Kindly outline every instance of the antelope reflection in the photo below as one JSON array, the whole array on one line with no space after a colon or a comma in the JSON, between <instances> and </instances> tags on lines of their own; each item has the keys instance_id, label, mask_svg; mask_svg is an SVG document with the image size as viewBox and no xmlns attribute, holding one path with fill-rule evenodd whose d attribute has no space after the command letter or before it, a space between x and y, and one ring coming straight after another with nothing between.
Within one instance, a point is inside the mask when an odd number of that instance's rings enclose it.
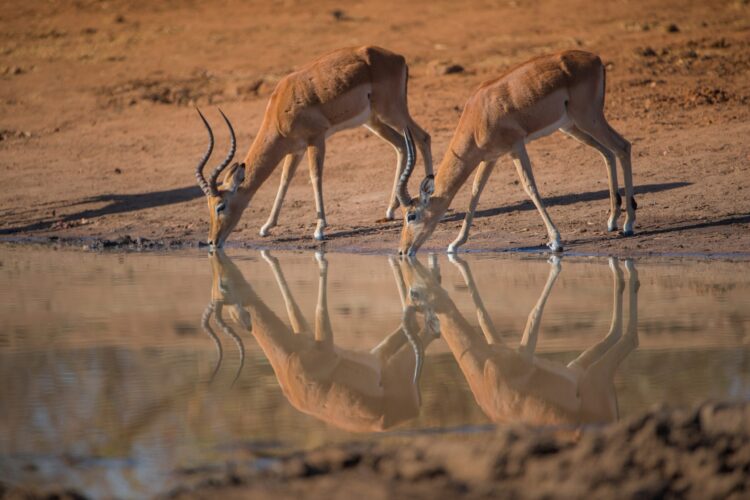
<instances>
[{"instance_id":1,"label":"antelope reflection","mask_svg":"<svg viewBox=\"0 0 750 500\"><path fill-rule=\"evenodd\" d=\"M480 325L480 331L471 326L458 310L449 295L415 259L405 263L403 268L410 284L412 297L435 314L439 322L441 334L459 365L477 402L487 416L494 422L521 422L545 425L611 422L619 417L613 379L618 366L637 347L637 295L639 284L636 268L630 259L625 261L629 294L629 314L627 327L623 335L622 319L625 282L618 260L610 259L609 264L613 277L613 315L609 331L606 336L567 365L536 356L535 351L540 323L545 305L561 269L559 257L552 257L547 281L539 299L529 315L520 345L517 349L509 347L498 334L479 294L468 264L455 256L450 260L460 271L471 295Z\"/></svg>"},{"instance_id":2,"label":"antelope reflection","mask_svg":"<svg viewBox=\"0 0 750 500\"><path fill-rule=\"evenodd\" d=\"M328 262L322 253L315 254L318 265L318 295L313 329L309 326L291 292L278 260L267 252L260 253L270 267L282 294L291 328L286 325L261 299L231 260L220 250L209 255L213 273L211 302L202 316L204 329L218 345L219 360L214 371L215 375L222 358L221 344L210 326L210 315L215 312L216 321L223 331L235 339L244 360L244 348L238 336L222 319L222 309L227 308L235 321L253 335L270 363L284 394L291 404L300 411L343 429L356 432L381 431L418 416L420 404L419 379L426 346L437 337L434 320L425 322L425 327L419 328L416 315L421 310L408 298L400 267L391 259L391 263L402 304L401 324L379 344L368 351L354 351L336 347L328 310L327 293Z\"/></svg>"}]
</instances>

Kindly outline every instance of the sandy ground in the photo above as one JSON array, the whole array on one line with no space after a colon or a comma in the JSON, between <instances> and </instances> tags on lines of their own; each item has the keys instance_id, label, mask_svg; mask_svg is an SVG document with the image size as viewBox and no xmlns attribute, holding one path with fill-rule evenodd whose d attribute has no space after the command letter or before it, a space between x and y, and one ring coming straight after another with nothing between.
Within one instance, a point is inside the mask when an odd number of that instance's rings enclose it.
<instances>
[{"instance_id":1,"label":"sandy ground","mask_svg":"<svg viewBox=\"0 0 750 500\"><path fill-rule=\"evenodd\" d=\"M709 2L660 1L592 2L549 0L362 2L142 2L84 1L54 3L4 1L0 10L0 180L5 188L0 204L0 238L88 237L110 241L124 236L192 245L207 237L208 215L202 195L194 184L193 167L205 149L206 136L192 105L202 106L217 130L217 157L222 156L228 141L215 107L219 105L233 120L239 136L239 157L243 157L258 127L268 96L279 78L319 54L343 46L378 44L405 55L410 66L409 98L412 115L433 135L433 153L439 165L463 104L474 87L512 65L538 54L573 47L600 53L608 68L606 113L612 125L632 142L638 209L637 237L625 238L604 231L608 207L605 170L598 154L558 134L537 141L529 148L540 189L570 251L620 254L745 252L750 241L750 140L750 7L745 0ZM391 187L395 161L392 149L363 128L339 133L328 141L324 186L329 222L327 249L394 251L401 222L380 223ZM538 246L547 240L542 220L519 186L513 166L507 159L493 176L485 192L468 249L503 250ZM236 244L313 248L314 207L309 179L304 168L297 173L273 236L263 239L256 234L267 217L280 174L276 172L252 202L232 240ZM427 248L442 249L455 236L467 205L469 187L464 188ZM411 184L414 191L423 174L419 163ZM447 65L459 64L464 71L445 74Z\"/></svg>"}]
</instances>

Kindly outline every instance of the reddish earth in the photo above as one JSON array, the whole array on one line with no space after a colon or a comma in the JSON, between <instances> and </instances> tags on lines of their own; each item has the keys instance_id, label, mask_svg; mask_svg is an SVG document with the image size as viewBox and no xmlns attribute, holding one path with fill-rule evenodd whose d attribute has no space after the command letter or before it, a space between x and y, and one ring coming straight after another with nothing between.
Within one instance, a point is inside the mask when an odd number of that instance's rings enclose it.
<instances>
[{"instance_id":1,"label":"reddish earth","mask_svg":"<svg viewBox=\"0 0 750 500\"><path fill-rule=\"evenodd\" d=\"M203 107L217 128L217 158L228 144L215 107L219 104L235 123L243 157L259 124L269 94L280 77L318 55L341 46L374 43L404 54L410 66L409 100L412 114L432 135L436 164L441 159L466 98L478 84L537 54L577 47L600 54L608 67L606 112L612 125L633 143L635 180L639 201L637 236L628 239L604 231L608 206L605 169L598 154L558 134L535 142L529 149L539 185L568 250L599 253L744 253L750 242L750 141L750 7L745 0L713 2L643 1L599 3L551 0L452 2L295 2L129 2L113 0L68 3L4 2L0 9L0 131L0 177L7 193L0 200L0 238L87 237L112 240L123 236L195 244L207 236L208 212L192 177L193 167L205 148L206 136L192 105ZM395 163L392 149L363 128L340 133L329 140L324 185L329 224L327 249L395 250L401 222L376 223L384 215ZM539 245L547 241L542 221L522 191L509 160L490 179L468 249L509 249ZM231 241L252 245L311 247L315 219L311 185L303 168L294 180L281 216L281 224L267 240L257 236L275 194L279 173L256 195ZM441 249L455 236L467 203L469 187L464 188L427 248ZM412 182L412 192L423 175L419 164Z\"/></svg>"}]
</instances>

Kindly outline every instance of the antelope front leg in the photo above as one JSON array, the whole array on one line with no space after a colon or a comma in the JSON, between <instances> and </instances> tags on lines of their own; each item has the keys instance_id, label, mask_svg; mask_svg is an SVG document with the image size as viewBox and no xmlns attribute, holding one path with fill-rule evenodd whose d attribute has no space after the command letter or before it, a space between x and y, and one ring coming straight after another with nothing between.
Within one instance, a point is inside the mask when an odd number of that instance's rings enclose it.
<instances>
[{"instance_id":1,"label":"antelope front leg","mask_svg":"<svg viewBox=\"0 0 750 500\"><path fill-rule=\"evenodd\" d=\"M539 196L532 171L531 164L524 144L521 142L515 146L511 155L521 181L525 191L535 205L541 216L548 232L549 241L547 246L554 252L562 252L563 248L561 242L559 232L552 222Z\"/></svg>"},{"instance_id":2,"label":"antelope front leg","mask_svg":"<svg viewBox=\"0 0 750 500\"><path fill-rule=\"evenodd\" d=\"M333 334L328 310L327 295L327 285L328 263L324 253L320 252L315 252L315 258L318 264L319 272L318 300L316 306L315 329L315 340L330 348L333 348Z\"/></svg>"},{"instance_id":3,"label":"antelope front leg","mask_svg":"<svg viewBox=\"0 0 750 500\"><path fill-rule=\"evenodd\" d=\"M472 191L472 195L469 207L458 236L447 248L447 253L456 253L459 246L463 245L468 240L469 231L472 224L475 212L482 192L491 174L495 164L494 162L482 162L479 167L474 180Z\"/></svg>"},{"instance_id":4,"label":"antelope front leg","mask_svg":"<svg viewBox=\"0 0 750 500\"><path fill-rule=\"evenodd\" d=\"M317 225L314 234L314 238L319 241L324 240L324 235L323 231L327 225L325 216L325 212L322 191L322 176L325 153L325 143L324 138L320 138L316 143L312 144L308 148L308 155L310 175L315 197L317 220Z\"/></svg>"},{"instance_id":5,"label":"antelope front leg","mask_svg":"<svg viewBox=\"0 0 750 500\"><path fill-rule=\"evenodd\" d=\"M277 258L273 256L266 250L261 250L261 256L270 266L278 286L282 294L286 309L294 334L308 333L312 332L303 316L299 306L293 297L290 290Z\"/></svg>"},{"instance_id":6,"label":"antelope front leg","mask_svg":"<svg viewBox=\"0 0 750 500\"><path fill-rule=\"evenodd\" d=\"M459 270L469 291L475 307L480 328L482 331L488 344L504 344L496 329L492 320L483 303L469 266L467 262L460 258L454 255L450 255L449 259Z\"/></svg>"},{"instance_id":7,"label":"antelope front leg","mask_svg":"<svg viewBox=\"0 0 750 500\"><path fill-rule=\"evenodd\" d=\"M302 154L288 154L285 159L279 187L271 212L267 221L262 227L259 232L260 236L264 237L268 235L271 228L277 226L280 210L282 205L290 183L302 157Z\"/></svg>"},{"instance_id":8,"label":"antelope front leg","mask_svg":"<svg viewBox=\"0 0 750 500\"><path fill-rule=\"evenodd\" d=\"M518 349L521 354L529 358L533 357L537 342L539 328L545 305L555 282L561 270L560 258L557 256L550 257L550 268L547 281L541 295L528 317L524 332Z\"/></svg>"}]
</instances>

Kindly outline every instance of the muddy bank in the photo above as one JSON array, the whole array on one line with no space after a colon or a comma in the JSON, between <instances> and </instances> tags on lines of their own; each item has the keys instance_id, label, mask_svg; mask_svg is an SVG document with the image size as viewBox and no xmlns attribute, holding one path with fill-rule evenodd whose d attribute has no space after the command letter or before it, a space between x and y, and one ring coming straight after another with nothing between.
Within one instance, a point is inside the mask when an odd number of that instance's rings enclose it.
<instances>
[{"instance_id":1,"label":"muddy bank","mask_svg":"<svg viewBox=\"0 0 750 500\"><path fill-rule=\"evenodd\" d=\"M507 498L646 498L683 496L693 498L742 498L750 489L750 404L707 404L692 411L656 409L644 415L602 428L577 431L571 429L531 430L519 427L504 428L492 433L462 434L400 438L388 443L331 447L283 458L263 471L253 470L258 464L233 464L215 472L181 471L194 485L167 495L176 498L210 498L219 493L225 498L268 495L292 498L302 495L319 498L384 498L398 496L443 497L501 495Z\"/></svg>"},{"instance_id":2,"label":"muddy bank","mask_svg":"<svg viewBox=\"0 0 750 500\"><path fill-rule=\"evenodd\" d=\"M301 494L308 498L376 498L411 497L468 498L501 495L506 498L657 498L667 497L706 498L744 498L750 489L750 405L711 403L692 410L654 409L643 415L601 428L536 430L513 426L491 431L414 436L395 436L376 443L330 446L307 452L272 458L256 456L241 462L179 470L174 473L182 485L164 496L179 499L220 498L298 498ZM83 498L75 491L22 492L7 484L0 486L1 498Z\"/></svg>"}]
</instances>

